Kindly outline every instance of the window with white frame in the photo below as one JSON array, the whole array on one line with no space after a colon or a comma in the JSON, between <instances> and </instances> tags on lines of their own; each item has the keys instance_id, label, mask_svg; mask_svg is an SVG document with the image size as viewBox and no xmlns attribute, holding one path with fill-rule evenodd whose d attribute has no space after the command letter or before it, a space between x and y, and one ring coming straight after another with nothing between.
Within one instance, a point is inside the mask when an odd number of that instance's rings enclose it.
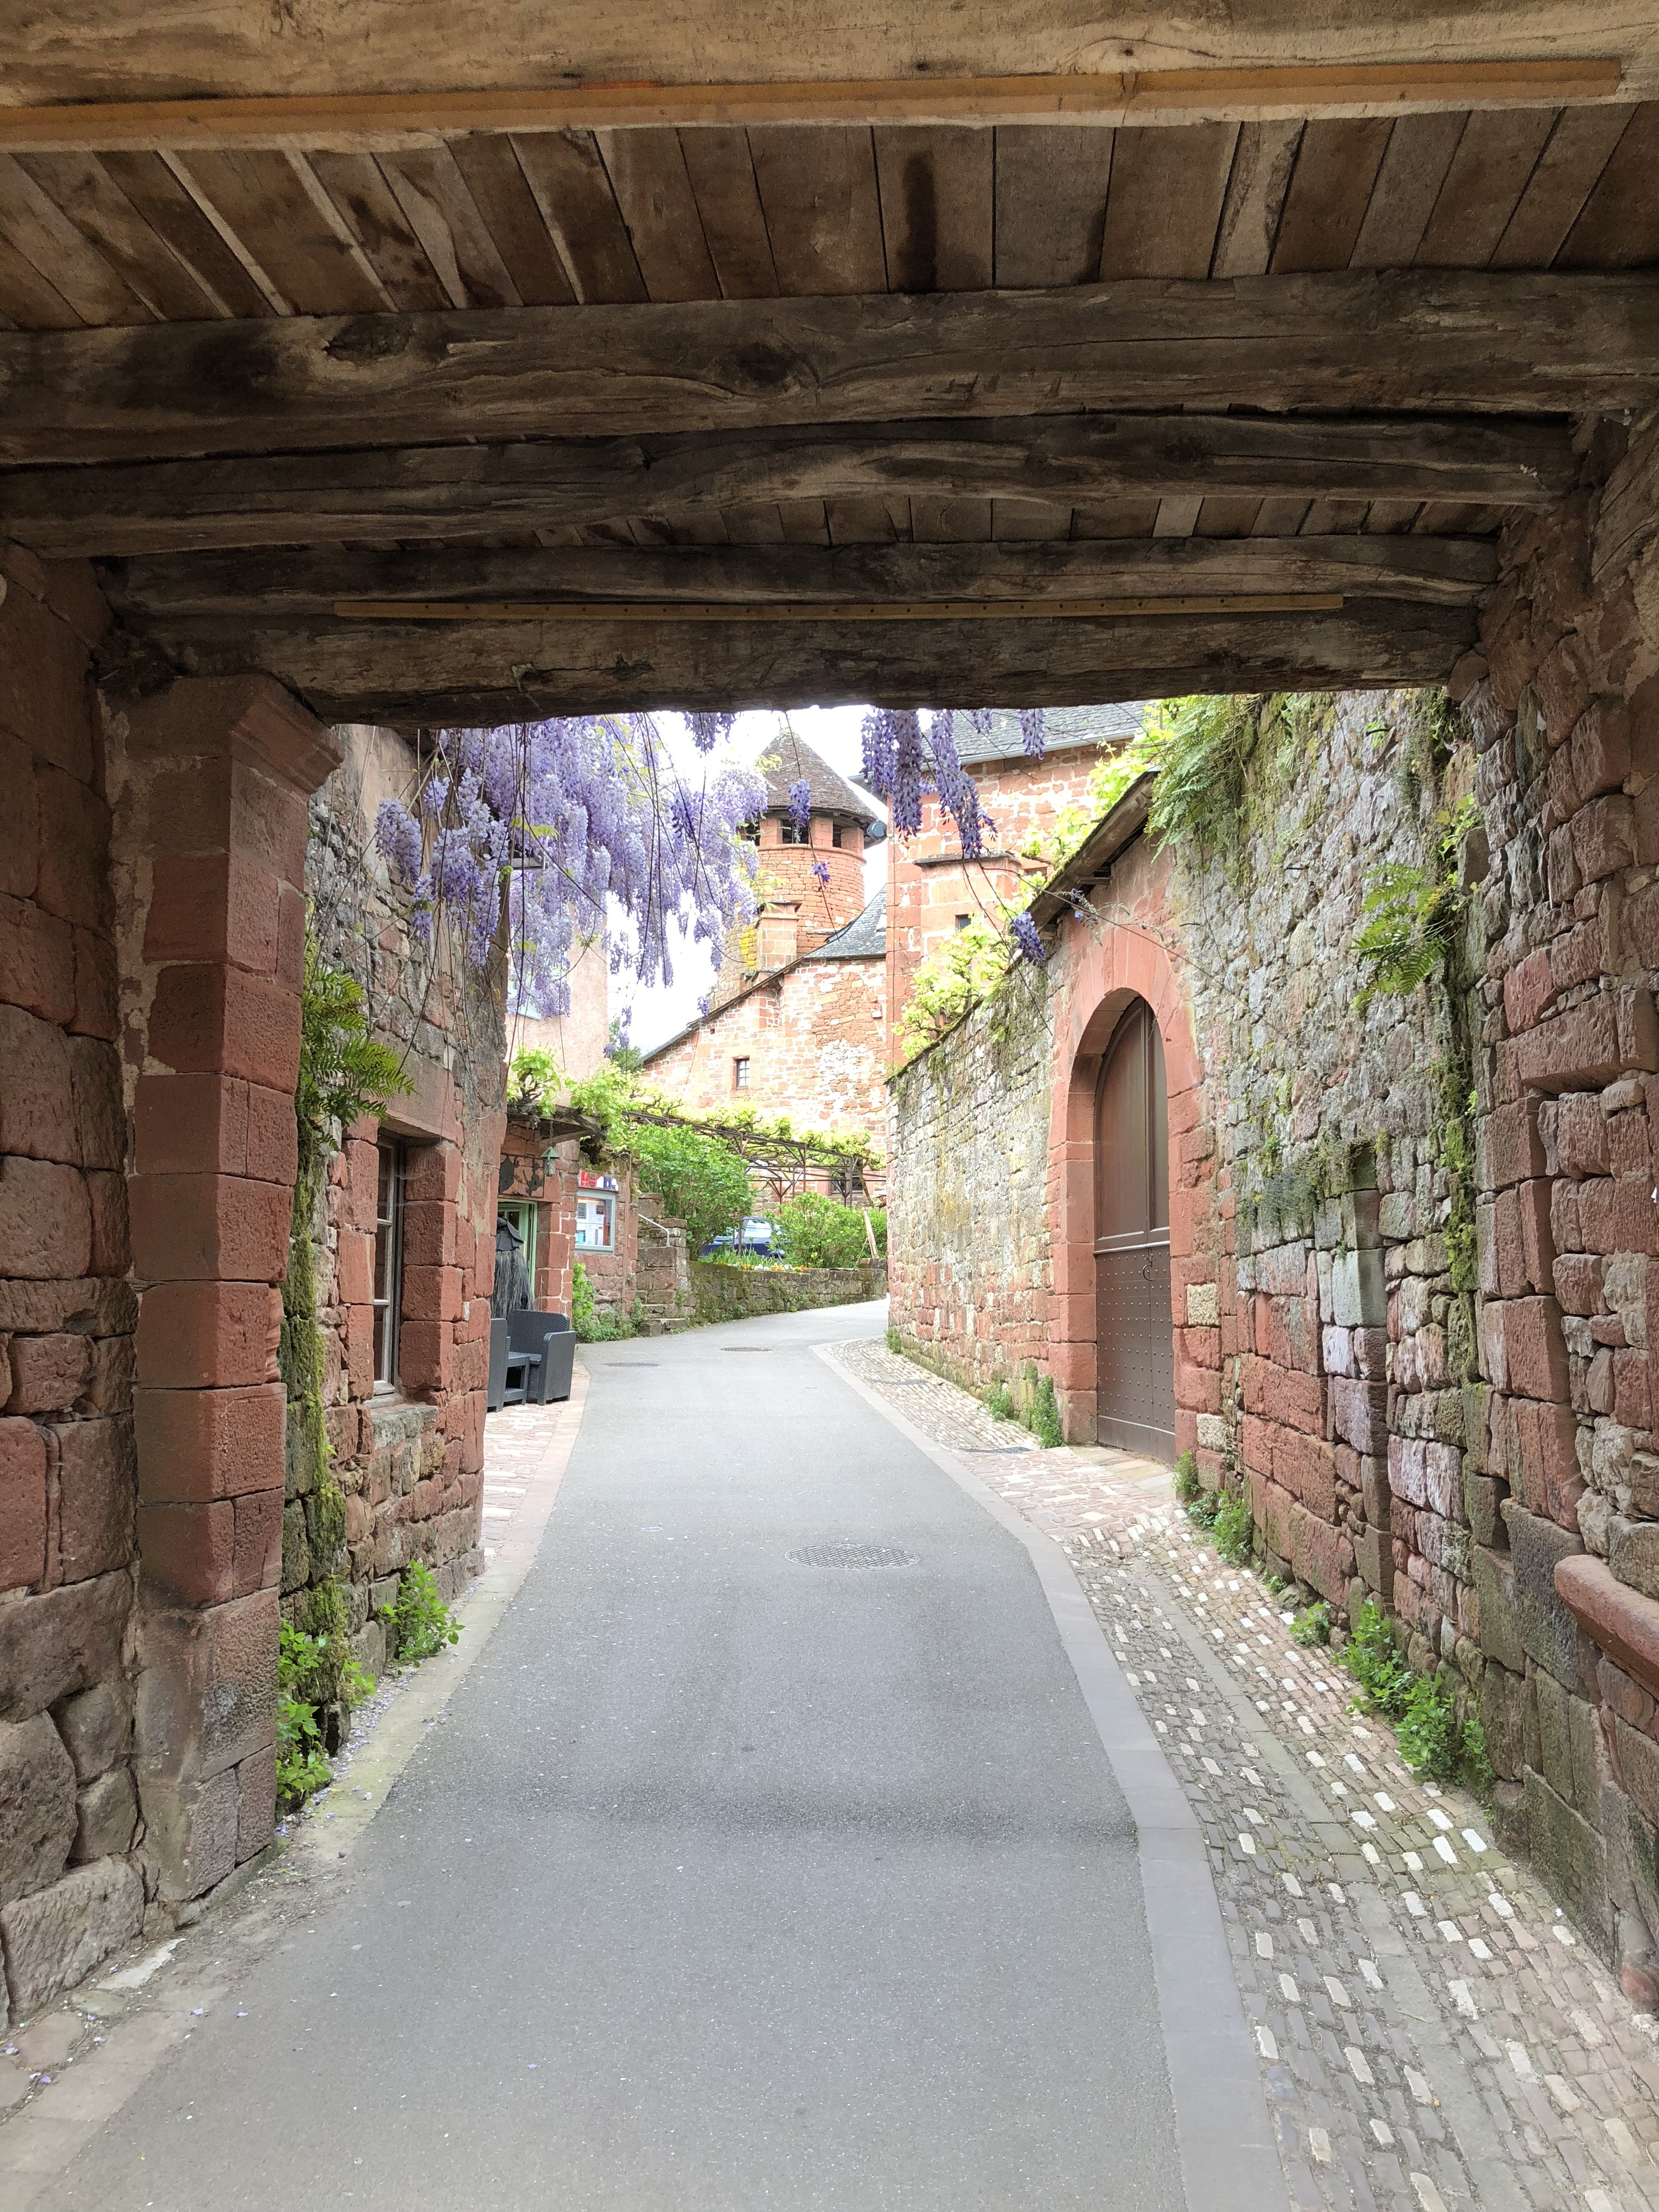
<instances>
[{"instance_id":1,"label":"window with white frame","mask_svg":"<svg viewBox=\"0 0 1659 2212\"><path fill-rule=\"evenodd\" d=\"M614 1224L615 1196L610 1194L584 1193L577 1196L575 1245L578 1252L611 1251L614 1248Z\"/></svg>"}]
</instances>

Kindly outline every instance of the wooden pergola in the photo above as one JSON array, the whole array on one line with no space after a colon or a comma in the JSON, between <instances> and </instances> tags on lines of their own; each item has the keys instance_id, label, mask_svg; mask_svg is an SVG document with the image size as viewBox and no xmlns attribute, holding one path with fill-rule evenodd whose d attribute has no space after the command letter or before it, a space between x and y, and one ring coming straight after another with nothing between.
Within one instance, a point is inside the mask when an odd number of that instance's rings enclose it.
<instances>
[{"instance_id":1,"label":"wooden pergola","mask_svg":"<svg viewBox=\"0 0 1659 2212\"><path fill-rule=\"evenodd\" d=\"M1443 681L1473 641L1505 516L1558 501L1575 479L1577 426L1651 406L1659 373L1659 24L1621 24L1581 1L1363 11L1339 31L1313 0L1258 0L1212 33L1139 14L1118 30L1052 6L918 7L860 26L822 6L446 8L384 0L146 15L111 0L46 0L0 24L0 532L50 558L90 556L119 621L102 653L109 680L141 691L173 675L269 672L324 720L484 723L563 710L855 701L1068 703L1164 692Z\"/></svg>"}]
</instances>

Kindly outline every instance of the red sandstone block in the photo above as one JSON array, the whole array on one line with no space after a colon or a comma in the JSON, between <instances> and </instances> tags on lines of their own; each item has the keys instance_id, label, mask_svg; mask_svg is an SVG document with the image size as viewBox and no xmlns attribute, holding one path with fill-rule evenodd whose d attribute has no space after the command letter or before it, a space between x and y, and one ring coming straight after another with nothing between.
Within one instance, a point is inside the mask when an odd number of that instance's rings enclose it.
<instances>
[{"instance_id":1,"label":"red sandstone block","mask_svg":"<svg viewBox=\"0 0 1659 2212\"><path fill-rule=\"evenodd\" d=\"M1328 1384L1334 1429L1358 1454L1376 1455L1386 1451L1387 1419L1387 1386L1337 1376Z\"/></svg>"},{"instance_id":2,"label":"red sandstone block","mask_svg":"<svg viewBox=\"0 0 1659 2212\"><path fill-rule=\"evenodd\" d=\"M251 1084L248 1087L247 1134L245 1173L252 1178L276 1184L291 1192L297 1174L298 1158L297 1126L293 1096Z\"/></svg>"},{"instance_id":3,"label":"red sandstone block","mask_svg":"<svg viewBox=\"0 0 1659 2212\"><path fill-rule=\"evenodd\" d=\"M378 1152L374 1144L352 1139L344 1146L336 1162L343 1203L337 1217L342 1225L373 1234L375 1227L378 1182Z\"/></svg>"},{"instance_id":4,"label":"red sandstone block","mask_svg":"<svg viewBox=\"0 0 1659 2212\"><path fill-rule=\"evenodd\" d=\"M43 909L71 923L100 929L106 924L110 813L106 804L82 781L59 769L37 763L35 780L39 827L38 874L34 896Z\"/></svg>"},{"instance_id":5,"label":"red sandstone block","mask_svg":"<svg viewBox=\"0 0 1659 2212\"><path fill-rule=\"evenodd\" d=\"M64 1424L56 1430L59 1574L65 1583L86 1580L125 1565L131 1557L136 1484L131 1417L122 1414Z\"/></svg>"},{"instance_id":6,"label":"red sandstone block","mask_svg":"<svg viewBox=\"0 0 1659 2212\"><path fill-rule=\"evenodd\" d=\"M1608 1164L1611 1172L1620 1178L1651 1178L1651 1163L1646 1114L1639 1109L1615 1113L1607 1119Z\"/></svg>"},{"instance_id":7,"label":"red sandstone block","mask_svg":"<svg viewBox=\"0 0 1659 2212\"><path fill-rule=\"evenodd\" d=\"M1273 1473L1274 1437L1278 1432L1271 1424L1247 1413L1241 1422L1239 1446L1241 1460L1246 1469L1269 1477Z\"/></svg>"},{"instance_id":8,"label":"red sandstone block","mask_svg":"<svg viewBox=\"0 0 1659 2212\"><path fill-rule=\"evenodd\" d=\"M235 1595L245 1595L259 1589L277 1588L281 1575L283 1497L279 1490L245 1494L234 1500L234 1521L233 1582Z\"/></svg>"},{"instance_id":9,"label":"red sandstone block","mask_svg":"<svg viewBox=\"0 0 1659 2212\"><path fill-rule=\"evenodd\" d=\"M15 738L0 732L0 894L30 899L35 891L38 866L38 811L35 795L33 759L31 749Z\"/></svg>"},{"instance_id":10,"label":"red sandstone block","mask_svg":"<svg viewBox=\"0 0 1659 2212\"><path fill-rule=\"evenodd\" d=\"M344 1306L368 1306L373 1297L374 1237L362 1232L342 1229L338 1233L335 1302Z\"/></svg>"},{"instance_id":11,"label":"red sandstone block","mask_svg":"<svg viewBox=\"0 0 1659 2212\"><path fill-rule=\"evenodd\" d=\"M406 1206L404 1229L404 1254L406 1267L448 1267L458 1262L458 1215L453 1202L412 1200Z\"/></svg>"},{"instance_id":12,"label":"red sandstone block","mask_svg":"<svg viewBox=\"0 0 1659 2212\"><path fill-rule=\"evenodd\" d=\"M300 1012L298 998L272 983L235 969L210 964L162 968L158 978L150 1019L149 1048L153 1056L177 1072L222 1072L292 1095L299 1073Z\"/></svg>"},{"instance_id":13,"label":"red sandstone block","mask_svg":"<svg viewBox=\"0 0 1659 2212\"><path fill-rule=\"evenodd\" d=\"M46 1567L47 1460L44 1437L33 1423L27 1419L0 1419L0 1589L27 1588L43 1580Z\"/></svg>"},{"instance_id":14,"label":"red sandstone block","mask_svg":"<svg viewBox=\"0 0 1659 2212\"><path fill-rule=\"evenodd\" d=\"M1600 1258L1579 1254L1570 1254L1556 1259L1552 1273L1553 1291L1564 1313L1589 1316L1600 1310L1602 1263Z\"/></svg>"},{"instance_id":15,"label":"red sandstone block","mask_svg":"<svg viewBox=\"0 0 1659 2212\"><path fill-rule=\"evenodd\" d=\"M1582 802L1573 775L1571 748L1565 745L1549 760L1544 779L1544 801L1540 820L1547 832L1556 830L1571 819Z\"/></svg>"},{"instance_id":16,"label":"red sandstone block","mask_svg":"<svg viewBox=\"0 0 1659 2212\"><path fill-rule=\"evenodd\" d=\"M67 1411L86 1391L91 1368L91 1340L81 1334L56 1333L33 1336L15 1336L9 1346L11 1386L4 1410L14 1415L39 1414Z\"/></svg>"},{"instance_id":17,"label":"red sandstone block","mask_svg":"<svg viewBox=\"0 0 1659 2212\"><path fill-rule=\"evenodd\" d=\"M1487 1188L1495 1190L1526 1178L1542 1175L1546 1169L1545 1151L1537 1129L1535 1102L1528 1100L1497 1108L1481 1123L1479 1136L1483 1181Z\"/></svg>"},{"instance_id":18,"label":"red sandstone block","mask_svg":"<svg viewBox=\"0 0 1659 2212\"><path fill-rule=\"evenodd\" d=\"M1262 1370L1265 1409L1268 1417L1311 1435L1323 1435L1326 1425L1324 1386L1318 1376L1291 1370L1264 1361Z\"/></svg>"},{"instance_id":19,"label":"red sandstone block","mask_svg":"<svg viewBox=\"0 0 1659 2212\"><path fill-rule=\"evenodd\" d=\"M1221 1404L1221 1378L1218 1367L1194 1364L1178 1356L1176 1364L1176 1398L1179 1404L1194 1412L1219 1413ZM1095 1360L1086 1358L1079 1363L1087 1376L1093 1377ZM1077 1348L1086 1354L1093 1348L1085 1346Z\"/></svg>"},{"instance_id":20,"label":"red sandstone block","mask_svg":"<svg viewBox=\"0 0 1659 2212\"><path fill-rule=\"evenodd\" d=\"M209 1389L263 1383L274 1379L281 1310L280 1295L264 1284L253 1282L185 1281L155 1284L142 1297L137 1335L137 1378L143 1386Z\"/></svg>"},{"instance_id":21,"label":"red sandstone block","mask_svg":"<svg viewBox=\"0 0 1659 2212\"><path fill-rule=\"evenodd\" d=\"M1607 1174L1608 1167L1608 1135L1607 1120L1596 1094L1571 1092L1560 1097L1554 1109L1555 1146L1562 1172L1577 1176Z\"/></svg>"},{"instance_id":22,"label":"red sandstone block","mask_svg":"<svg viewBox=\"0 0 1659 2212\"><path fill-rule=\"evenodd\" d=\"M88 1275L92 1251L92 1211L85 1179L78 1170L64 1164L9 1157L0 1159L0 1261L8 1277L31 1279L74 1279Z\"/></svg>"},{"instance_id":23,"label":"red sandstone block","mask_svg":"<svg viewBox=\"0 0 1659 2212\"><path fill-rule=\"evenodd\" d=\"M86 649L71 629L26 591L11 591L0 602L0 728L32 747L37 754L83 783L91 781L94 760L92 705Z\"/></svg>"},{"instance_id":24,"label":"red sandstone block","mask_svg":"<svg viewBox=\"0 0 1659 2212\"><path fill-rule=\"evenodd\" d=\"M282 1383L231 1389L139 1389L133 1398L141 1498L149 1504L200 1502L262 1490L280 1495L283 1486L285 1407Z\"/></svg>"},{"instance_id":25,"label":"red sandstone block","mask_svg":"<svg viewBox=\"0 0 1659 2212\"><path fill-rule=\"evenodd\" d=\"M290 1209L290 1194L279 1185L233 1176L173 1175L134 1176L131 1186L135 1264L144 1278L168 1281L213 1279L269 1284L283 1279L287 1264Z\"/></svg>"},{"instance_id":26,"label":"red sandstone block","mask_svg":"<svg viewBox=\"0 0 1659 2212\"><path fill-rule=\"evenodd\" d=\"M1573 856L1582 881L1589 884L1636 864L1637 835L1631 799L1620 794L1596 799L1581 808L1570 824Z\"/></svg>"},{"instance_id":27,"label":"red sandstone block","mask_svg":"<svg viewBox=\"0 0 1659 2212\"><path fill-rule=\"evenodd\" d=\"M1584 1553L1559 1560L1553 1571L1556 1592L1601 1651L1606 1652L1651 1695L1659 1695L1659 1603L1618 1582L1604 1561Z\"/></svg>"},{"instance_id":28,"label":"red sandstone block","mask_svg":"<svg viewBox=\"0 0 1659 2212\"><path fill-rule=\"evenodd\" d=\"M374 1389L374 1314L371 1306L365 1304L347 1309L345 1332L346 1358L349 1387L353 1396L365 1400ZM408 1380L406 1368L401 1379ZM403 1365L400 1339L400 1366Z\"/></svg>"},{"instance_id":29,"label":"red sandstone block","mask_svg":"<svg viewBox=\"0 0 1659 2212\"><path fill-rule=\"evenodd\" d=\"M70 1024L75 1033L112 1042L119 1036L118 991L114 947L101 933L78 926L73 931L74 1012Z\"/></svg>"},{"instance_id":30,"label":"red sandstone block","mask_svg":"<svg viewBox=\"0 0 1659 2212\"><path fill-rule=\"evenodd\" d=\"M231 1500L216 1502L141 1506L137 1516L142 1580L168 1598L191 1607L222 1604L239 1594L234 1588L235 1507Z\"/></svg>"},{"instance_id":31,"label":"red sandstone block","mask_svg":"<svg viewBox=\"0 0 1659 2212\"><path fill-rule=\"evenodd\" d=\"M1545 1292L1552 1288L1555 1249L1551 1227L1549 1182L1542 1179L1534 1179L1518 1186L1517 1200L1522 1243L1522 1273L1526 1285L1534 1290Z\"/></svg>"},{"instance_id":32,"label":"red sandstone block","mask_svg":"<svg viewBox=\"0 0 1659 2212\"><path fill-rule=\"evenodd\" d=\"M453 1358L453 1387L459 1390L469 1390L483 1387L487 1380L488 1361L488 1342L481 1338L467 1342L457 1341Z\"/></svg>"},{"instance_id":33,"label":"red sandstone block","mask_svg":"<svg viewBox=\"0 0 1659 2212\"><path fill-rule=\"evenodd\" d=\"M1325 1520L1334 1520L1336 1508L1336 1468L1334 1449L1322 1439L1281 1431L1274 1442L1273 1474L1279 1486Z\"/></svg>"},{"instance_id":34,"label":"red sandstone block","mask_svg":"<svg viewBox=\"0 0 1659 2212\"><path fill-rule=\"evenodd\" d=\"M1540 1295L1504 1302L1504 1335L1509 1388L1513 1393L1540 1401L1565 1402L1569 1395L1568 1368L1559 1311L1552 1295Z\"/></svg>"},{"instance_id":35,"label":"red sandstone block","mask_svg":"<svg viewBox=\"0 0 1659 2212\"><path fill-rule=\"evenodd\" d=\"M158 963L225 963L267 978L274 975L277 959L279 881L275 874L240 852L158 856L154 864L154 888L143 943L144 958ZM298 994L297 981L286 987Z\"/></svg>"},{"instance_id":36,"label":"red sandstone block","mask_svg":"<svg viewBox=\"0 0 1659 2212\"><path fill-rule=\"evenodd\" d=\"M1601 1176L1580 1183L1576 1195L1579 1239L1589 1252L1604 1255L1618 1249L1614 1202L1617 1187L1610 1177Z\"/></svg>"},{"instance_id":37,"label":"red sandstone block","mask_svg":"<svg viewBox=\"0 0 1659 2212\"><path fill-rule=\"evenodd\" d=\"M1659 1208L1655 1206L1650 1176L1645 1174L1637 1180L1620 1180L1613 1185L1613 1251L1659 1253Z\"/></svg>"},{"instance_id":38,"label":"red sandstone block","mask_svg":"<svg viewBox=\"0 0 1659 2212\"><path fill-rule=\"evenodd\" d=\"M409 1154L405 1192L410 1201L444 1202L453 1206L459 1196L462 1159L459 1150L453 1144L441 1142L412 1147Z\"/></svg>"},{"instance_id":39,"label":"red sandstone block","mask_svg":"<svg viewBox=\"0 0 1659 2212\"><path fill-rule=\"evenodd\" d=\"M1647 1353L1635 1349L1618 1349L1613 1352L1613 1419L1625 1427L1646 1431L1652 1426L1652 1409Z\"/></svg>"},{"instance_id":40,"label":"red sandstone block","mask_svg":"<svg viewBox=\"0 0 1659 2212\"><path fill-rule=\"evenodd\" d=\"M70 1061L62 1030L18 1006L0 1004L0 1152L78 1166L82 1161L74 1107Z\"/></svg>"},{"instance_id":41,"label":"red sandstone block","mask_svg":"<svg viewBox=\"0 0 1659 2212\"><path fill-rule=\"evenodd\" d=\"M92 1224L92 1239L88 1273L97 1277L124 1277L131 1267L126 1176L109 1171L92 1170L86 1176Z\"/></svg>"},{"instance_id":42,"label":"red sandstone block","mask_svg":"<svg viewBox=\"0 0 1659 2212\"><path fill-rule=\"evenodd\" d=\"M1505 1021L1511 1036L1532 1028L1542 1016L1557 991L1549 948L1541 948L1530 954L1505 976L1504 985Z\"/></svg>"},{"instance_id":43,"label":"red sandstone block","mask_svg":"<svg viewBox=\"0 0 1659 2212\"><path fill-rule=\"evenodd\" d=\"M1589 700L1592 654L1589 641L1576 633L1568 633L1540 660L1534 679L1542 726L1549 745L1559 748L1583 714Z\"/></svg>"},{"instance_id":44,"label":"red sandstone block","mask_svg":"<svg viewBox=\"0 0 1659 2212\"><path fill-rule=\"evenodd\" d=\"M1615 1079L1625 1065L1620 1047L1616 1006L1605 996L1588 1006L1552 1017L1516 1042L1515 1063L1517 1078L1523 1085L1559 1092L1606 1084ZM1541 1172L1542 1161L1528 1171Z\"/></svg>"},{"instance_id":45,"label":"red sandstone block","mask_svg":"<svg viewBox=\"0 0 1659 2212\"><path fill-rule=\"evenodd\" d=\"M210 1073L173 1074L146 1073L138 1076L135 1102L136 1165L140 1176L218 1174L240 1176L245 1172L249 1085L239 1079Z\"/></svg>"},{"instance_id":46,"label":"red sandstone block","mask_svg":"<svg viewBox=\"0 0 1659 2212\"><path fill-rule=\"evenodd\" d=\"M1334 1606L1346 1606L1348 1585L1354 1574L1354 1558L1352 1545L1337 1529L1312 1512L1299 1510L1291 1515L1291 1561L1298 1575Z\"/></svg>"},{"instance_id":47,"label":"red sandstone block","mask_svg":"<svg viewBox=\"0 0 1659 2212\"><path fill-rule=\"evenodd\" d=\"M31 901L0 896L0 1000L23 1007L47 1021L66 1024L74 1016L76 1006L74 945L70 925L45 912Z\"/></svg>"}]
</instances>

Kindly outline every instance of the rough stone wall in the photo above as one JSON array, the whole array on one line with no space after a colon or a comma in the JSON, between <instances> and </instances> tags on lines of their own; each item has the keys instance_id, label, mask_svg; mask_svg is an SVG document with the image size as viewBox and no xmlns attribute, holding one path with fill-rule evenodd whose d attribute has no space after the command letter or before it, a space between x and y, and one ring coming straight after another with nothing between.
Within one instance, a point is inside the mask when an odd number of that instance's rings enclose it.
<instances>
[{"instance_id":1,"label":"rough stone wall","mask_svg":"<svg viewBox=\"0 0 1659 2212\"><path fill-rule=\"evenodd\" d=\"M690 1267L690 1297L696 1322L712 1323L763 1314L809 1310L877 1300L886 1293L886 1269L879 1266L836 1269L750 1268L694 1260Z\"/></svg>"},{"instance_id":2,"label":"rough stone wall","mask_svg":"<svg viewBox=\"0 0 1659 2212\"><path fill-rule=\"evenodd\" d=\"M392 1100L380 1124L366 1116L331 1160L313 1225L331 1473L344 1499L343 1544L332 1542L320 1491L296 1492L307 1474L290 1452L290 1495L284 1512L283 1606L298 1620L323 1580L343 1578L354 1653L373 1673L386 1662L384 1616L395 1601L402 1570L418 1558L433 1569L447 1597L483 1565L479 1542L489 1292L494 1276L495 1210L505 1118L504 1030L496 978L480 979L412 937L406 895L392 885L371 837L380 797L407 789L413 765L406 742L389 731L346 726L344 762L313 799L305 876L321 955L362 984L374 1032L401 1051L410 1091ZM382 1127L405 1139L407 1165L398 1388L375 1390L372 1284L378 1162L375 1139Z\"/></svg>"},{"instance_id":3,"label":"rough stone wall","mask_svg":"<svg viewBox=\"0 0 1659 2212\"><path fill-rule=\"evenodd\" d=\"M69 563L48 568L19 548L0 548L0 1944L4 1960L0 2020L25 2016L137 1932L145 1905L132 1753L136 1468L131 1407L137 1300L131 1282L125 1179L129 1133L123 1103L108 854L111 820L102 733L88 661L109 618L87 572Z\"/></svg>"},{"instance_id":4,"label":"rough stone wall","mask_svg":"<svg viewBox=\"0 0 1659 2212\"><path fill-rule=\"evenodd\" d=\"M1480 1133L1485 1218L1480 1357L1491 1396L1472 1521L1488 1731L1507 1817L1620 1966L1628 1993L1651 2004L1659 1994L1659 1468L1650 1361L1659 1311L1659 1212L1654 1182L1659 1127L1659 1031L1652 994L1659 969L1659 418L1626 431L1605 424L1587 444L1583 489L1554 513L1527 519L1504 536L1501 581L1483 617L1484 660L1463 671L1480 754L1479 785L1494 864L1485 896Z\"/></svg>"},{"instance_id":5,"label":"rough stone wall","mask_svg":"<svg viewBox=\"0 0 1659 2212\"><path fill-rule=\"evenodd\" d=\"M696 1113L713 1113L735 1106L750 1108L763 1117L787 1115L799 1127L860 1131L884 1153L886 1148L884 963L873 958L800 961L769 976L709 1014L689 1035L646 1060L649 1083ZM734 1088L733 1063L741 1055L749 1060L749 1088L740 1092Z\"/></svg>"}]
</instances>

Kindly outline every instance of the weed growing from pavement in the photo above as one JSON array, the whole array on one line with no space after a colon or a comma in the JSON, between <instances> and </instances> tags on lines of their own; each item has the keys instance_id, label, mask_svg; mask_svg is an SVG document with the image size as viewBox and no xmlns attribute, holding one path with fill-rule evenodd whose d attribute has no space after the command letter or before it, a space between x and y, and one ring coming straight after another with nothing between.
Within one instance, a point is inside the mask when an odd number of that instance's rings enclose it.
<instances>
[{"instance_id":1,"label":"weed growing from pavement","mask_svg":"<svg viewBox=\"0 0 1659 2212\"><path fill-rule=\"evenodd\" d=\"M396 1656L399 1662L423 1660L458 1640L461 1626L442 1599L429 1568L417 1560L406 1568L391 1617L395 1636Z\"/></svg>"},{"instance_id":2,"label":"weed growing from pavement","mask_svg":"<svg viewBox=\"0 0 1659 2212\"><path fill-rule=\"evenodd\" d=\"M994 1420L1017 1422L1018 1415L1014 1399L1006 1382L1000 1380L988 1391L984 1401L987 1410Z\"/></svg>"},{"instance_id":3,"label":"weed growing from pavement","mask_svg":"<svg viewBox=\"0 0 1659 2212\"><path fill-rule=\"evenodd\" d=\"M283 1810L292 1810L332 1780L332 1770L325 1752L319 1710L331 1662L327 1639L304 1633L285 1621L280 1625L279 1643L276 1759L276 1785L279 1804Z\"/></svg>"},{"instance_id":4,"label":"weed growing from pavement","mask_svg":"<svg viewBox=\"0 0 1659 2212\"><path fill-rule=\"evenodd\" d=\"M896 1356L902 1356L902 1348L901 1334L897 1326L890 1324L885 1332L885 1341L888 1351Z\"/></svg>"},{"instance_id":5,"label":"weed growing from pavement","mask_svg":"<svg viewBox=\"0 0 1659 2212\"><path fill-rule=\"evenodd\" d=\"M1413 1772L1449 1781L1460 1776L1479 1791L1490 1786L1492 1773L1479 1717L1460 1716L1455 1684L1446 1674L1420 1675L1407 1663L1376 1601L1368 1599L1361 1608L1342 1655L1343 1663L1360 1687L1355 1707L1391 1720L1402 1759Z\"/></svg>"},{"instance_id":6,"label":"weed growing from pavement","mask_svg":"<svg viewBox=\"0 0 1659 2212\"><path fill-rule=\"evenodd\" d=\"M1332 1617L1328 1604L1318 1600L1297 1614L1290 1631L1292 1640L1300 1646L1311 1647L1329 1644Z\"/></svg>"},{"instance_id":7,"label":"weed growing from pavement","mask_svg":"<svg viewBox=\"0 0 1659 2212\"><path fill-rule=\"evenodd\" d=\"M1036 1383L1031 1404L1025 1418L1025 1424L1044 1449L1057 1448L1064 1439L1053 1378L1044 1374Z\"/></svg>"},{"instance_id":8,"label":"weed growing from pavement","mask_svg":"<svg viewBox=\"0 0 1659 2212\"><path fill-rule=\"evenodd\" d=\"M1254 1539L1254 1524L1249 1496L1239 1493L1220 1494L1213 1524L1213 1537L1217 1550L1230 1565L1245 1566L1250 1559Z\"/></svg>"}]
</instances>

